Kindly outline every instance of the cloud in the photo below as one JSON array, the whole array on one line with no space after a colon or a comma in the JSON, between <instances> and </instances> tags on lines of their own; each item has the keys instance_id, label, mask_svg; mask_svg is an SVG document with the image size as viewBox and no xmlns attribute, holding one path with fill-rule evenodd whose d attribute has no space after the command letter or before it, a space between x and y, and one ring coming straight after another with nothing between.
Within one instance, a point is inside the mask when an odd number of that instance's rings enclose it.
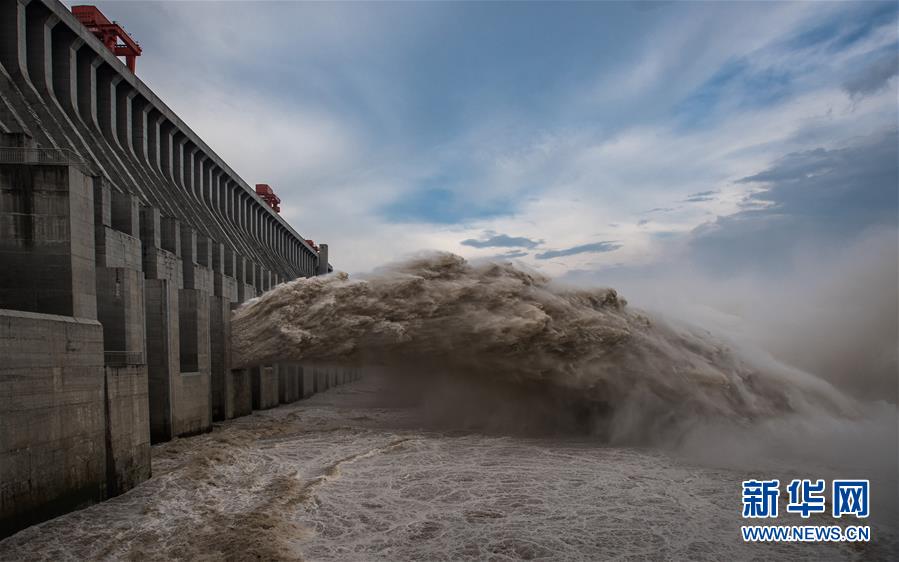
<instances>
[{"instance_id":1,"label":"cloud","mask_svg":"<svg viewBox=\"0 0 899 562\"><path fill-rule=\"evenodd\" d=\"M534 240L524 237L514 237L504 234L489 235L492 233L484 233L489 236L483 240L471 239L467 239L460 242L460 244L476 248L490 248L495 247L506 248L525 248L532 249L543 243L543 240Z\"/></svg>"},{"instance_id":2,"label":"cloud","mask_svg":"<svg viewBox=\"0 0 899 562\"><path fill-rule=\"evenodd\" d=\"M765 169L782 156L864 135L896 119L895 83L850 102L841 85L896 43L895 6L777 4L761 15L749 5L675 6L650 12L618 11L601 4L548 14L536 5L512 11L485 10L472 4L429 6L410 4L361 11L337 4L239 5L205 19L202 6L174 2L157 9L138 3L103 3L108 15L125 22L145 47L138 74L246 180L271 182L282 198L283 214L301 234L330 244L334 267L359 272L425 247L454 251L473 256L508 250L532 250L523 260L552 276L571 268L597 268L665 259L664 245L715 216L745 211L740 202L768 184L736 181ZM538 233L557 248L574 248L588 240L614 240L622 249L606 254L585 252L563 260L535 259L544 246L475 246L500 233ZM691 128L677 111L689 106L702 115L706 107L689 105L689 99L708 99L710 116ZM564 39L550 45L532 41L535 22ZM235 44L232 32L247 24L270 32ZM683 198L721 187L713 201L682 203ZM310 33L290 34L290 21L312 22ZM794 46L786 40L810 29L816 30ZM657 39L648 44L632 29L643 30ZM749 199L755 208L773 203Z\"/></svg>"},{"instance_id":3,"label":"cloud","mask_svg":"<svg viewBox=\"0 0 899 562\"><path fill-rule=\"evenodd\" d=\"M490 259L502 260L507 259L513 259L525 257L529 255L529 253L524 251L510 251L505 253L494 256Z\"/></svg>"},{"instance_id":4,"label":"cloud","mask_svg":"<svg viewBox=\"0 0 899 562\"><path fill-rule=\"evenodd\" d=\"M797 242L813 240L818 251L824 252L867 229L880 225L895 226L897 222L899 171L896 154L899 143L899 130L891 130L863 138L843 148L830 149L820 148L792 153L784 157L762 172L740 179L738 183L759 185L766 188L748 197L748 202L759 205L724 217L695 229L691 242L696 260L703 265L728 270L758 266L778 269L792 262Z\"/></svg>"},{"instance_id":5,"label":"cloud","mask_svg":"<svg viewBox=\"0 0 899 562\"><path fill-rule=\"evenodd\" d=\"M742 109L769 106L780 102L788 97L795 87L793 73L789 69L776 65L757 68L745 57L724 64L703 84L678 106L678 111L687 123L696 124L704 122L720 110L729 111L737 108Z\"/></svg>"},{"instance_id":6,"label":"cloud","mask_svg":"<svg viewBox=\"0 0 899 562\"><path fill-rule=\"evenodd\" d=\"M817 49L827 53L843 51L863 41L883 26L895 24L896 16L895 4L888 2L872 2L848 8L839 6L809 26L804 26L785 43L785 48L805 52L811 49Z\"/></svg>"},{"instance_id":7,"label":"cloud","mask_svg":"<svg viewBox=\"0 0 899 562\"><path fill-rule=\"evenodd\" d=\"M400 194L394 201L379 209L383 217L390 222L415 222L439 224L453 224L476 220L488 219L512 213L512 204L507 200L487 200L475 201L465 195L460 187L449 188L443 187L423 188Z\"/></svg>"},{"instance_id":8,"label":"cloud","mask_svg":"<svg viewBox=\"0 0 899 562\"><path fill-rule=\"evenodd\" d=\"M694 193L688 196L683 202L699 202L712 201L716 199L714 195L718 194L718 190L708 190L710 191L705 191Z\"/></svg>"},{"instance_id":9,"label":"cloud","mask_svg":"<svg viewBox=\"0 0 899 562\"><path fill-rule=\"evenodd\" d=\"M889 53L881 57L852 76L843 83L843 89L853 99L858 99L877 92L887 87L891 79L899 74L899 60L892 48Z\"/></svg>"},{"instance_id":10,"label":"cloud","mask_svg":"<svg viewBox=\"0 0 899 562\"><path fill-rule=\"evenodd\" d=\"M615 251L623 246L615 241L604 241L576 246L570 248L558 250L552 250L534 255L537 260L545 260L554 258L586 253L605 253Z\"/></svg>"}]
</instances>

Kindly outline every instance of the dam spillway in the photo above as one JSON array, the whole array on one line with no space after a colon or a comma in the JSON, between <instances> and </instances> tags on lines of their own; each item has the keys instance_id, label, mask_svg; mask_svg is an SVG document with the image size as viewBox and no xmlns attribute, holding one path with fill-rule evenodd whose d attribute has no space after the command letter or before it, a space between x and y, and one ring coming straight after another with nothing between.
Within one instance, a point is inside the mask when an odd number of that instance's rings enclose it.
<instances>
[{"instance_id":1,"label":"dam spillway","mask_svg":"<svg viewBox=\"0 0 899 562\"><path fill-rule=\"evenodd\" d=\"M260 365L234 371L229 367L231 309L284 281L330 272L327 244L316 246L301 236L87 28L57 0L0 0L0 476L0 537L60 513L122 493L151 476L150 444L209 431L213 423L297 400L355 376L350 370L295 364Z\"/></svg>"}]
</instances>

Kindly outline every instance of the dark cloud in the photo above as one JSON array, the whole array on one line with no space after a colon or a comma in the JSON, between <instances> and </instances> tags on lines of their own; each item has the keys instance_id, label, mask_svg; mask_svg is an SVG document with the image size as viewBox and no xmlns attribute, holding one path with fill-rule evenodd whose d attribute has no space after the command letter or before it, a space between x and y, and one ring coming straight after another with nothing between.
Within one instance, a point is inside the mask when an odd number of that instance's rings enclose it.
<instances>
[{"instance_id":1,"label":"dark cloud","mask_svg":"<svg viewBox=\"0 0 899 562\"><path fill-rule=\"evenodd\" d=\"M702 202L714 200L718 190L711 190L709 191L698 192L687 196L688 197L683 201L692 203L695 202Z\"/></svg>"},{"instance_id":2,"label":"dark cloud","mask_svg":"<svg viewBox=\"0 0 899 562\"><path fill-rule=\"evenodd\" d=\"M615 241L603 241L594 243L581 245L565 249L557 250L552 250L535 255L535 259L543 260L585 253L602 253L615 251L623 246Z\"/></svg>"},{"instance_id":3,"label":"dark cloud","mask_svg":"<svg viewBox=\"0 0 899 562\"><path fill-rule=\"evenodd\" d=\"M520 248L525 248L532 249L544 242L543 240L534 240L524 237L512 237L505 234L495 234L487 233L488 237L482 240L472 239L467 239L460 242L463 245L478 248L491 248L495 247Z\"/></svg>"},{"instance_id":4,"label":"dark cloud","mask_svg":"<svg viewBox=\"0 0 899 562\"><path fill-rule=\"evenodd\" d=\"M524 251L511 251L495 256L496 259L513 259L525 257L529 255L529 253Z\"/></svg>"},{"instance_id":5,"label":"dark cloud","mask_svg":"<svg viewBox=\"0 0 899 562\"><path fill-rule=\"evenodd\" d=\"M899 60L891 48L891 52L881 57L851 77L843 84L843 88L851 98L858 99L875 93L887 87L889 81L899 73Z\"/></svg>"},{"instance_id":6,"label":"dark cloud","mask_svg":"<svg viewBox=\"0 0 899 562\"><path fill-rule=\"evenodd\" d=\"M899 169L896 156L899 149L899 133L894 129L885 133L864 138L849 147L831 150L820 148L788 155L763 172L744 178L739 182L765 185L767 189L749 196L748 203L758 203L757 207L749 208L699 227L693 231L691 243L694 258L701 264L726 270L745 269L757 266L772 268L784 267L794 256L799 241L806 242L825 253L829 247L843 246L847 240L871 227L897 224Z\"/></svg>"},{"instance_id":7,"label":"dark cloud","mask_svg":"<svg viewBox=\"0 0 899 562\"><path fill-rule=\"evenodd\" d=\"M676 210L676 208L672 207L658 207L642 212L645 214L661 212L661 213L670 212Z\"/></svg>"}]
</instances>

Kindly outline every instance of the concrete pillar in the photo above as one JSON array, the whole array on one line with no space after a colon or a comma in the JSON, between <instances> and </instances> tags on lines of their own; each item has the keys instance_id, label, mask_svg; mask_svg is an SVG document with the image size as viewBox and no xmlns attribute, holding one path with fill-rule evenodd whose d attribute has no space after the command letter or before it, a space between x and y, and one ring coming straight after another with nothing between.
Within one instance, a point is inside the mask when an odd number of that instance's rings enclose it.
<instances>
[{"instance_id":1,"label":"concrete pillar","mask_svg":"<svg viewBox=\"0 0 899 562\"><path fill-rule=\"evenodd\" d=\"M148 365L149 410L151 441L155 443L169 440L174 437L173 425L172 382L179 373L180 366L178 320L178 288L171 279L147 279L145 283L147 359Z\"/></svg>"},{"instance_id":2,"label":"concrete pillar","mask_svg":"<svg viewBox=\"0 0 899 562\"><path fill-rule=\"evenodd\" d=\"M97 265L96 274L98 301L98 317L103 329L104 373L104 390L106 418L106 433L107 495L112 496L126 491L150 477L150 426L147 353L145 348L146 336L145 282L142 268L139 215L137 198L111 190L104 180L95 178L95 222Z\"/></svg>"},{"instance_id":3,"label":"concrete pillar","mask_svg":"<svg viewBox=\"0 0 899 562\"><path fill-rule=\"evenodd\" d=\"M212 266L214 281L214 295L210 297L210 310L212 413L214 422L252 413L252 392L249 370L232 370L230 366L230 324L231 312L238 299L237 280L233 277L235 250L213 241Z\"/></svg>"},{"instance_id":4,"label":"concrete pillar","mask_svg":"<svg viewBox=\"0 0 899 562\"><path fill-rule=\"evenodd\" d=\"M185 146L188 140L184 134L179 131L173 135L172 162L173 174L173 180L178 188L186 190L185 171Z\"/></svg>"},{"instance_id":5,"label":"concrete pillar","mask_svg":"<svg viewBox=\"0 0 899 562\"><path fill-rule=\"evenodd\" d=\"M115 229L136 238L140 238L140 219L139 200L131 194L114 191L111 198L111 226Z\"/></svg>"},{"instance_id":6,"label":"concrete pillar","mask_svg":"<svg viewBox=\"0 0 899 562\"><path fill-rule=\"evenodd\" d=\"M228 298L219 296L210 296L211 342L211 366L212 420L219 421L251 413L252 409L252 393L249 372L245 370L232 371L230 364L230 320L232 303Z\"/></svg>"},{"instance_id":7,"label":"concrete pillar","mask_svg":"<svg viewBox=\"0 0 899 562\"><path fill-rule=\"evenodd\" d=\"M248 294L246 279L246 270L247 266L245 258L235 252L235 279L237 284L238 298L238 303L242 303L251 298Z\"/></svg>"},{"instance_id":8,"label":"concrete pillar","mask_svg":"<svg viewBox=\"0 0 899 562\"><path fill-rule=\"evenodd\" d=\"M183 160L182 171L185 190L190 194L193 194L194 190L195 174L196 167L195 160L200 152L198 148L193 143L188 141L184 146L183 153Z\"/></svg>"},{"instance_id":9,"label":"concrete pillar","mask_svg":"<svg viewBox=\"0 0 899 562\"><path fill-rule=\"evenodd\" d=\"M174 125L169 121L165 119L161 121L159 131L159 159L160 169L165 180L175 183L173 167L173 152L174 136L176 132Z\"/></svg>"},{"instance_id":10,"label":"concrete pillar","mask_svg":"<svg viewBox=\"0 0 899 562\"><path fill-rule=\"evenodd\" d=\"M308 365L306 365L301 368L302 378L302 398L307 398L312 396L316 392L315 387L315 373L312 367Z\"/></svg>"},{"instance_id":11,"label":"concrete pillar","mask_svg":"<svg viewBox=\"0 0 899 562\"><path fill-rule=\"evenodd\" d=\"M260 410L272 408L279 404L279 384L278 375L274 366L259 366L251 369L252 392L252 404L254 410Z\"/></svg>"},{"instance_id":12,"label":"concrete pillar","mask_svg":"<svg viewBox=\"0 0 899 562\"><path fill-rule=\"evenodd\" d=\"M217 198L216 210L221 217L227 219L228 215L228 191L229 193L228 181L225 181L218 184L216 192L216 200Z\"/></svg>"},{"instance_id":13,"label":"concrete pillar","mask_svg":"<svg viewBox=\"0 0 899 562\"><path fill-rule=\"evenodd\" d=\"M229 222L235 222L236 212L236 195L234 183L230 180L227 184L227 218Z\"/></svg>"},{"instance_id":14,"label":"concrete pillar","mask_svg":"<svg viewBox=\"0 0 899 562\"><path fill-rule=\"evenodd\" d=\"M319 254L317 275L324 275L328 273L329 260L328 255L328 244L319 244Z\"/></svg>"},{"instance_id":15,"label":"concrete pillar","mask_svg":"<svg viewBox=\"0 0 899 562\"><path fill-rule=\"evenodd\" d=\"M197 265L196 253L197 249L197 235L196 230L185 224L179 223L180 233L180 246L181 250L180 254L184 267L184 279L185 287L194 288L194 266Z\"/></svg>"},{"instance_id":16,"label":"concrete pillar","mask_svg":"<svg viewBox=\"0 0 899 562\"><path fill-rule=\"evenodd\" d=\"M53 69L52 48L52 30L59 21L58 17L50 12L44 5L38 2L32 2L26 9L27 41L27 59L28 75L34 87L42 94L48 93L52 90L53 82L52 73Z\"/></svg>"},{"instance_id":17,"label":"concrete pillar","mask_svg":"<svg viewBox=\"0 0 899 562\"><path fill-rule=\"evenodd\" d=\"M180 222L169 217L160 217L159 211L153 208L141 207L141 239L144 249L144 257L146 305L146 337L148 358L151 438L153 442L169 440L184 428L175 423L175 413L179 404L181 359L180 354L180 326L179 293L183 287L183 268L180 257L182 247Z\"/></svg>"},{"instance_id":18,"label":"concrete pillar","mask_svg":"<svg viewBox=\"0 0 899 562\"><path fill-rule=\"evenodd\" d=\"M132 155L135 154L132 144L133 133L134 109L135 104L134 99L138 96L138 92L125 81L119 83L115 93L117 102L116 103L117 110L116 119L117 141L118 145Z\"/></svg>"},{"instance_id":19,"label":"concrete pillar","mask_svg":"<svg viewBox=\"0 0 899 562\"><path fill-rule=\"evenodd\" d=\"M318 393L323 392L328 389L328 382L327 371L324 367L316 366L312 366L313 376L313 392Z\"/></svg>"},{"instance_id":20,"label":"concrete pillar","mask_svg":"<svg viewBox=\"0 0 899 562\"><path fill-rule=\"evenodd\" d=\"M161 217L161 248L176 255L179 259L183 250L183 246L181 240L182 229L179 221L171 217Z\"/></svg>"},{"instance_id":21,"label":"concrete pillar","mask_svg":"<svg viewBox=\"0 0 899 562\"><path fill-rule=\"evenodd\" d=\"M97 67L96 78L96 96L96 111L99 128L103 136L111 143L118 143L118 137L117 128L118 124L117 114L118 112L116 90L118 85L124 78L107 64L102 64Z\"/></svg>"},{"instance_id":22,"label":"concrete pillar","mask_svg":"<svg viewBox=\"0 0 899 562\"><path fill-rule=\"evenodd\" d=\"M212 263L214 247L217 244L213 240L206 236L198 233L196 236L196 258L197 264L208 268L212 268Z\"/></svg>"},{"instance_id":23,"label":"concrete pillar","mask_svg":"<svg viewBox=\"0 0 899 562\"><path fill-rule=\"evenodd\" d=\"M149 166L150 162L148 151L148 114L150 113L151 107L147 101L143 98L138 96L131 100L131 106L132 123L131 144L134 153L142 163Z\"/></svg>"},{"instance_id":24,"label":"concrete pillar","mask_svg":"<svg viewBox=\"0 0 899 562\"><path fill-rule=\"evenodd\" d=\"M96 299L93 204L93 181L74 167L60 166L5 165L0 165L0 261L0 308L11 309L96 319Z\"/></svg>"},{"instance_id":25,"label":"concrete pillar","mask_svg":"<svg viewBox=\"0 0 899 562\"><path fill-rule=\"evenodd\" d=\"M77 59L77 97L79 114L83 122L99 131L100 127L97 118L97 69L103 62L97 54L89 45L84 45L78 50Z\"/></svg>"},{"instance_id":26,"label":"concrete pillar","mask_svg":"<svg viewBox=\"0 0 899 562\"><path fill-rule=\"evenodd\" d=\"M77 116L77 54L84 41L69 30L67 26L59 25L53 31L53 69L52 73L54 94L63 109L73 118Z\"/></svg>"},{"instance_id":27,"label":"concrete pillar","mask_svg":"<svg viewBox=\"0 0 899 562\"><path fill-rule=\"evenodd\" d=\"M194 166L193 181L191 193L195 200L200 201L202 200L201 195L203 186L205 185L208 166L210 161L207 155L201 151L197 151L194 156Z\"/></svg>"},{"instance_id":28,"label":"concrete pillar","mask_svg":"<svg viewBox=\"0 0 899 562\"><path fill-rule=\"evenodd\" d=\"M210 182L205 191L204 198L206 203L209 208L215 210L216 208L214 199L224 175L223 171L219 168L215 166L210 177Z\"/></svg>"},{"instance_id":29,"label":"concrete pillar","mask_svg":"<svg viewBox=\"0 0 899 562\"><path fill-rule=\"evenodd\" d=\"M106 497L105 407L104 403L102 329L97 320L85 320L10 310L0 310L0 348L5 352L0 367L0 464L3 468L2 483L3 495L0 504L0 538L27 526Z\"/></svg>"},{"instance_id":30,"label":"concrete pillar","mask_svg":"<svg viewBox=\"0 0 899 562\"><path fill-rule=\"evenodd\" d=\"M164 118L156 109L151 107L147 117L147 140L148 146L147 151L149 164L157 173L162 174L161 157L161 128Z\"/></svg>"},{"instance_id":31,"label":"concrete pillar","mask_svg":"<svg viewBox=\"0 0 899 562\"><path fill-rule=\"evenodd\" d=\"M161 215L158 209L151 207L139 206L140 216L140 235L144 248L161 248L162 239L161 230Z\"/></svg>"},{"instance_id":32,"label":"concrete pillar","mask_svg":"<svg viewBox=\"0 0 899 562\"><path fill-rule=\"evenodd\" d=\"M222 270L223 274L233 278L237 281L236 264L236 256L237 258L236 250L230 246L224 245L223 250L223 265Z\"/></svg>"},{"instance_id":33,"label":"concrete pillar","mask_svg":"<svg viewBox=\"0 0 899 562\"><path fill-rule=\"evenodd\" d=\"M26 12L26 2L19 0L0 3L0 43L0 63L10 75L19 72L27 73Z\"/></svg>"},{"instance_id":34,"label":"concrete pillar","mask_svg":"<svg viewBox=\"0 0 899 562\"><path fill-rule=\"evenodd\" d=\"M175 379L173 387L173 431L176 436L187 436L211 430L212 414L210 374L211 370L210 343L210 324L209 293L194 289L183 289L178 291L179 323L179 376Z\"/></svg>"},{"instance_id":35,"label":"concrete pillar","mask_svg":"<svg viewBox=\"0 0 899 562\"><path fill-rule=\"evenodd\" d=\"M280 364L276 366L279 379L279 403L286 404L299 400L302 396L302 367L295 364Z\"/></svg>"}]
</instances>

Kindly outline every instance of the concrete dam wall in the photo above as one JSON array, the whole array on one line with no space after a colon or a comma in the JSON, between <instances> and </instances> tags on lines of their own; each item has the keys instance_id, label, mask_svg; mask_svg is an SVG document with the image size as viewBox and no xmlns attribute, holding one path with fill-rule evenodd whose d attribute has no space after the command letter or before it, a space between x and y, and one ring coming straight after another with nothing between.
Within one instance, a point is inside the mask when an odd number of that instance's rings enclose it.
<instances>
[{"instance_id":1,"label":"concrete dam wall","mask_svg":"<svg viewBox=\"0 0 899 562\"><path fill-rule=\"evenodd\" d=\"M211 430L212 423L298 400L356 376L353 370L294 364L260 365L238 371L230 368L230 321L232 308L286 280L329 272L326 244L316 248L303 238L60 3L54 0L0 0L0 537L60 513L122 493L150 476L150 444Z\"/></svg>"}]
</instances>

